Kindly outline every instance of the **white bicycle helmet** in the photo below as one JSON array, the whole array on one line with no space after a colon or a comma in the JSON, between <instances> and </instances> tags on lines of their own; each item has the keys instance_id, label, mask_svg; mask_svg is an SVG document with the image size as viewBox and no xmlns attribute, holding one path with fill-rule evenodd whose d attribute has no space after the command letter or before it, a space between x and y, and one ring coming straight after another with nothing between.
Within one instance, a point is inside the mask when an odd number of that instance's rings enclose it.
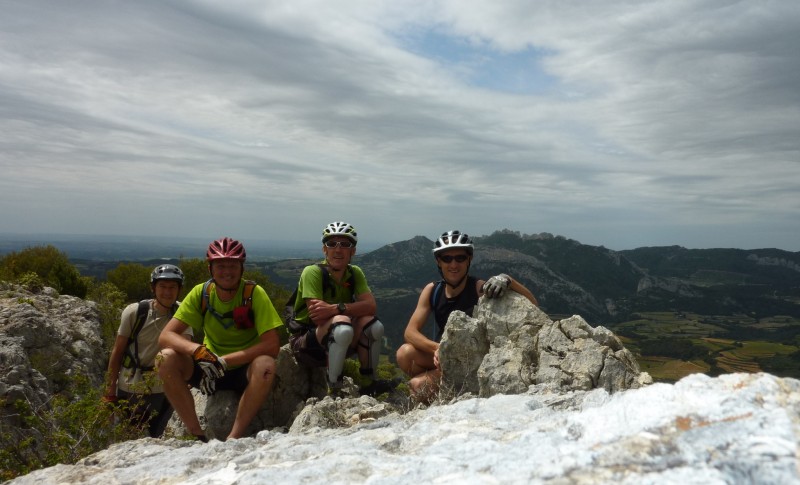
<instances>
[{"instance_id":1,"label":"white bicycle helmet","mask_svg":"<svg viewBox=\"0 0 800 485\"><path fill-rule=\"evenodd\" d=\"M474 249L472 240L468 235L456 230L452 230L444 233L438 238L434 245L433 254L435 255L442 251L455 248L463 248L467 251L469 255L472 255Z\"/></svg>"},{"instance_id":2,"label":"white bicycle helmet","mask_svg":"<svg viewBox=\"0 0 800 485\"><path fill-rule=\"evenodd\" d=\"M351 240L354 245L358 243L357 234L353 226L345 222L332 222L326 226L322 233L322 241L323 243L329 239L336 236L342 236Z\"/></svg>"}]
</instances>

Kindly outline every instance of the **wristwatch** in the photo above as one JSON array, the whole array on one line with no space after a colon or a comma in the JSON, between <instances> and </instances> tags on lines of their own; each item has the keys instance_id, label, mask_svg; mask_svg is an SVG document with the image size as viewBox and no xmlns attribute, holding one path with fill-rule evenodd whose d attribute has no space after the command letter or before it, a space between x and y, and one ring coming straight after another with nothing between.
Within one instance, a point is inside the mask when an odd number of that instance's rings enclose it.
<instances>
[{"instance_id":1,"label":"wristwatch","mask_svg":"<svg viewBox=\"0 0 800 485\"><path fill-rule=\"evenodd\" d=\"M338 303L337 307L339 314L343 314L346 312L347 308L345 303Z\"/></svg>"}]
</instances>

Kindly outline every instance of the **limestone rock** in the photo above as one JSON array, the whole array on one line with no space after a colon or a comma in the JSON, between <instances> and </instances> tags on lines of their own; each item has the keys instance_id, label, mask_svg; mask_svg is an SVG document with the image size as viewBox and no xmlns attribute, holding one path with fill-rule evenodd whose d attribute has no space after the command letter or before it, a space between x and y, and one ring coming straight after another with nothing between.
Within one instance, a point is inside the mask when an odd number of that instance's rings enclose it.
<instances>
[{"instance_id":1,"label":"limestone rock","mask_svg":"<svg viewBox=\"0 0 800 485\"><path fill-rule=\"evenodd\" d=\"M34 472L11 481L11 485L141 483L230 484L281 482L292 483L373 483L390 484L427 483L520 483L589 485L654 483L683 485L730 484L800 484L800 381L766 374L730 374L713 378L695 373L673 385L661 383L611 394L603 388L554 392L545 384L534 385L524 394L474 398L402 414L390 413L373 420L362 415L354 426L331 428L315 426L289 433L262 431L257 437L204 444L196 441L142 439L116 444L73 465L59 465ZM353 412L365 413L372 401L367 397L363 408L355 407Z\"/></svg>"},{"instance_id":2,"label":"limestone rock","mask_svg":"<svg viewBox=\"0 0 800 485\"><path fill-rule=\"evenodd\" d=\"M44 288L41 292L32 293L19 286L0 281L0 398L10 406L17 400L27 400L34 406L44 405L53 394L64 390L73 383L71 378L75 376L85 376L93 386L101 386L109 350L104 348L100 335L99 317L95 304L72 296L60 295L52 288ZM14 425L15 412L1 412L3 423ZM11 411L8 407L2 411Z\"/></svg>"},{"instance_id":3,"label":"limestone rock","mask_svg":"<svg viewBox=\"0 0 800 485\"><path fill-rule=\"evenodd\" d=\"M317 429L346 428L361 423L373 422L377 419L398 412L391 404L379 402L371 396L351 397L340 399L334 399L327 395L323 400L310 399L302 409L289 430L289 434L302 434Z\"/></svg>"},{"instance_id":4,"label":"limestone rock","mask_svg":"<svg viewBox=\"0 0 800 485\"><path fill-rule=\"evenodd\" d=\"M641 372L635 359L614 334L604 327L593 328L579 316L554 322L543 312L523 297L513 292L500 300L482 298L472 318L461 312L451 314L440 346L440 357L443 373L443 387L457 393L470 393L485 397L497 394L523 394L531 385L544 384L562 391L602 388L610 392L639 387L653 382L647 374Z\"/></svg>"}]
</instances>

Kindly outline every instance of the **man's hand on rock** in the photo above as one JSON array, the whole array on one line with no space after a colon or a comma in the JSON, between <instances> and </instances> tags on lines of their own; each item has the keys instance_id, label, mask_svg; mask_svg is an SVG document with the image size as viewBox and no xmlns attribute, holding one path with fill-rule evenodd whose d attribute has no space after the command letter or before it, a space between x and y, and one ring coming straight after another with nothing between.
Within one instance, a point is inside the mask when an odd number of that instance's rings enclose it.
<instances>
[{"instance_id":1,"label":"man's hand on rock","mask_svg":"<svg viewBox=\"0 0 800 485\"><path fill-rule=\"evenodd\" d=\"M487 298L499 298L503 296L510 284L511 278L505 274L500 274L490 278L484 284L482 289Z\"/></svg>"}]
</instances>

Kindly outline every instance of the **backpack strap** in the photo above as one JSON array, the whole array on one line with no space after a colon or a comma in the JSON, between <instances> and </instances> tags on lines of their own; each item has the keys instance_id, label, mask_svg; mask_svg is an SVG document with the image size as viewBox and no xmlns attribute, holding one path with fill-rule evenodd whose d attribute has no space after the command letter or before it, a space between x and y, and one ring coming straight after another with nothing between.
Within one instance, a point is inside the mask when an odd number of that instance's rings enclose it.
<instances>
[{"instance_id":1,"label":"backpack strap","mask_svg":"<svg viewBox=\"0 0 800 485\"><path fill-rule=\"evenodd\" d=\"M205 316L209 306L210 292L214 289L215 285L213 279L209 279L203 284L201 302L201 315Z\"/></svg>"},{"instance_id":2,"label":"backpack strap","mask_svg":"<svg viewBox=\"0 0 800 485\"><path fill-rule=\"evenodd\" d=\"M330 275L326 265L321 263L317 263L317 265L320 269L322 273L322 293L323 299L325 291L331 286L329 281ZM333 289L334 293L335 293L335 288Z\"/></svg>"},{"instance_id":3,"label":"backpack strap","mask_svg":"<svg viewBox=\"0 0 800 485\"><path fill-rule=\"evenodd\" d=\"M243 298L243 306L250 308L252 308L252 297L254 289L258 284L254 281L250 280L246 280L244 285Z\"/></svg>"},{"instance_id":4,"label":"backpack strap","mask_svg":"<svg viewBox=\"0 0 800 485\"><path fill-rule=\"evenodd\" d=\"M441 293L441 291L445 283L444 279L439 281L434 283L433 289L431 293L430 302L431 309L434 309L437 302Z\"/></svg>"},{"instance_id":5,"label":"backpack strap","mask_svg":"<svg viewBox=\"0 0 800 485\"><path fill-rule=\"evenodd\" d=\"M300 323L295 320L296 313L294 307L298 297L299 283L287 301L283 314L283 320L290 333L294 334L306 330L307 326ZM322 274L322 291L323 297L327 289L331 288L330 275L326 265L318 262L317 265L320 269ZM353 289L352 296L352 302L356 301L354 289L355 289L355 275L350 264L346 269L350 270L350 277L348 280L348 286Z\"/></svg>"},{"instance_id":6,"label":"backpack strap","mask_svg":"<svg viewBox=\"0 0 800 485\"><path fill-rule=\"evenodd\" d=\"M332 297L335 297L335 287L331 285L330 280L330 275L326 265L319 263L316 265L321 269L323 276L322 280L323 296L327 288L332 288ZM351 301L354 302L356 301L355 289L355 274L352 269L352 265L348 264L346 270L350 272L350 277L349 277L345 286L352 289L351 294Z\"/></svg>"},{"instance_id":7,"label":"backpack strap","mask_svg":"<svg viewBox=\"0 0 800 485\"><path fill-rule=\"evenodd\" d=\"M135 321L131 331L126 349L127 357L123 362L123 366L128 367L139 367L140 363L138 355L138 336L142 329L147 319L150 310L151 300L141 300L138 304Z\"/></svg>"},{"instance_id":8,"label":"backpack strap","mask_svg":"<svg viewBox=\"0 0 800 485\"><path fill-rule=\"evenodd\" d=\"M445 283L444 278L442 280L435 282L431 294L430 298L430 302L431 312L435 312L436 305L442 293ZM433 335L432 339L435 340L437 329L437 324L434 320L433 331Z\"/></svg>"},{"instance_id":9,"label":"backpack strap","mask_svg":"<svg viewBox=\"0 0 800 485\"><path fill-rule=\"evenodd\" d=\"M201 301L201 315L204 316L210 307L210 293L214 290L215 286L213 279L208 279L203 285ZM252 296L257 283L252 280L245 280L242 301L242 306L247 307L250 311L252 308ZM222 322L222 320L233 316L233 312L228 312L223 315L217 314L212 308L212 312L216 318Z\"/></svg>"}]
</instances>

